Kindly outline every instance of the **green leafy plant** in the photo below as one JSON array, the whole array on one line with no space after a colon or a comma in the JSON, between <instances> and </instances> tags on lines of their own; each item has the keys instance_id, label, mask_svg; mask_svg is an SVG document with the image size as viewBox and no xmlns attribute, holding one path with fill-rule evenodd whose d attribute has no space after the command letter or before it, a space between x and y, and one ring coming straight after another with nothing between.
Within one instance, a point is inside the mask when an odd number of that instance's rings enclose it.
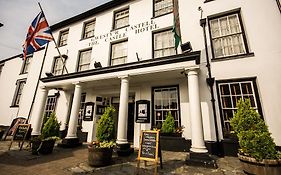
<instances>
[{"instance_id":1,"label":"green leafy plant","mask_svg":"<svg viewBox=\"0 0 281 175\"><path fill-rule=\"evenodd\" d=\"M237 110L234 116L231 120L230 123L234 131L238 138L239 144L241 148L240 153L246 156L252 157L257 160L268 159L277 159L279 154L275 148L276 146L270 134L267 126L264 121L258 113L251 106L249 98L244 101L240 99L237 104Z\"/></svg>"},{"instance_id":2,"label":"green leafy plant","mask_svg":"<svg viewBox=\"0 0 281 175\"><path fill-rule=\"evenodd\" d=\"M60 124L59 123L57 120L56 115L55 113L52 113L49 118L44 125L42 130L41 137L42 139L47 140L58 139L59 133Z\"/></svg>"},{"instance_id":3,"label":"green leafy plant","mask_svg":"<svg viewBox=\"0 0 281 175\"><path fill-rule=\"evenodd\" d=\"M110 107L106 107L104 114L101 117L98 123L97 132L97 136L96 134L97 140L98 141L94 143L90 143L96 147L103 148L111 148L115 146L115 130L113 117L116 110L115 109L113 106L108 106Z\"/></svg>"},{"instance_id":4,"label":"green leafy plant","mask_svg":"<svg viewBox=\"0 0 281 175\"><path fill-rule=\"evenodd\" d=\"M170 111L169 111L167 115L165 120L162 125L161 130L162 133L175 133L176 130L175 125L174 117L172 115Z\"/></svg>"}]
</instances>

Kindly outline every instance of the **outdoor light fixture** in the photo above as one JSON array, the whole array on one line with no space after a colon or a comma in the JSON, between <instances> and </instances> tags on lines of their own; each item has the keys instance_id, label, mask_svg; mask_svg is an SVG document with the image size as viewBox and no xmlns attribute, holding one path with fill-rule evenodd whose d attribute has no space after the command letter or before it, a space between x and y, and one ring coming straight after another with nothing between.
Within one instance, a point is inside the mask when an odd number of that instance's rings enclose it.
<instances>
[{"instance_id":1,"label":"outdoor light fixture","mask_svg":"<svg viewBox=\"0 0 281 175\"><path fill-rule=\"evenodd\" d=\"M102 66L100 62L96 62L95 60L94 67L97 68L102 68Z\"/></svg>"},{"instance_id":2,"label":"outdoor light fixture","mask_svg":"<svg viewBox=\"0 0 281 175\"><path fill-rule=\"evenodd\" d=\"M183 53L190 52L192 51L192 47L190 42L186 42L186 43L181 44L181 49Z\"/></svg>"},{"instance_id":3,"label":"outdoor light fixture","mask_svg":"<svg viewBox=\"0 0 281 175\"><path fill-rule=\"evenodd\" d=\"M54 76L53 73L49 72L45 72L45 74L47 77L51 77Z\"/></svg>"}]
</instances>

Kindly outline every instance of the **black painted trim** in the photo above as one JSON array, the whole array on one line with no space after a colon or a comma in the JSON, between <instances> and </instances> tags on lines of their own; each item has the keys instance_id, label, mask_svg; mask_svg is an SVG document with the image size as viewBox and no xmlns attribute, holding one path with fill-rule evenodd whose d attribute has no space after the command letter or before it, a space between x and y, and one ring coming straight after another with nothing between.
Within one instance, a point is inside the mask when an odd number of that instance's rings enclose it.
<instances>
[{"instance_id":1,"label":"black painted trim","mask_svg":"<svg viewBox=\"0 0 281 175\"><path fill-rule=\"evenodd\" d=\"M205 0L204 3L206 3L211 2L216 0Z\"/></svg>"},{"instance_id":2,"label":"black painted trim","mask_svg":"<svg viewBox=\"0 0 281 175\"><path fill-rule=\"evenodd\" d=\"M250 57L254 57L256 55L252 52L250 53L248 53L240 55L228 56L226 57L214 58L211 60L212 62L223 61L232 60L246 58Z\"/></svg>"},{"instance_id":3,"label":"black painted trim","mask_svg":"<svg viewBox=\"0 0 281 175\"><path fill-rule=\"evenodd\" d=\"M208 22L208 27L210 39L211 51L212 55L212 59L211 60L215 59L217 60L221 60L225 58L227 59L231 58L235 58L240 56L242 57L246 55L251 55L251 53L249 53L249 49L248 42L246 37L246 33L242 18L241 13L241 8L237 8L235 9L219 13L213 15L207 16ZM210 23L210 20L218 18L229 15L233 15L231 14L236 14L238 15L239 23L241 27L241 31L244 43L245 50L246 52L245 54L241 54L233 56L228 56L219 58L215 58L214 49L212 39Z\"/></svg>"},{"instance_id":4,"label":"black painted trim","mask_svg":"<svg viewBox=\"0 0 281 175\"><path fill-rule=\"evenodd\" d=\"M21 82L24 82L22 83L26 84L27 78L22 78L24 79L18 79L16 82L16 87L14 95L12 101L12 105L9 107L17 107L20 106L15 104L17 96L18 96L19 88Z\"/></svg>"},{"instance_id":5,"label":"black painted trim","mask_svg":"<svg viewBox=\"0 0 281 175\"><path fill-rule=\"evenodd\" d=\"M130 20L130 7L128 6L117 10L113 12L113 18L112 27L112 31L122 29L120 28L124 28L130 26L129 23L127 25L117 28L115 28L115 17L116 13L118 13L124 11L128 9L129 11L128 17Z\"/></svg>"},{"instance_id":6,"label":"black painted trim","mask_svg":"<svg viewBox=\"0 0 281 175\"><path fill-rule=\"evenodd\" d=\"M280 14L281 12L281 4L280 0L276 0L278 8L279 8Z\"/></svg>"},{"instance_id":7,"label":"black painted trim","mask_svg":"<svg viewBox=\"0 0 281 175\"><path fill-rule=\"evenodd\" d=\"M69 25L78 21L82 20L100 13L123 4L129 2L133 0L112 0L108 2L92 9L78 15L72 17L68 19L62 21L51 26L50 27L52 31L54 31Z\"/></svg>"},{"instance_id":8,"label":"black painted trim","mask_svg":"<svg viewBox=\"0 0 281 175\"><path fill-rule=\"evenodd\" d=\"M64 29L59 32L59 36L57 42L58 47L62 47L67 45L69 38L68 39L69 35L69 28L65 29ZM67 41L67 43L63 45L60 45L61 38L63 33L66 33L64 32L68 32Z\"/></svg>"},{"instance_id":9,"label":"black painted trim","mask_svg":"<svg viewBox=\"0 0 281 175\"><path fill-rule=\"evenodd\" d=\"M67 74L59 76L48 77L40 79L43 83L50 82L64 80L75 78L102 74L116 72L120 71L137 69L142 68L161 65L176 63L188 61L195 61L197 65L198 60L200 60L200 51L194 51L196 52L187 53L176 55L165 57L154 59L145 60L137 62L133 62L120 65L111 66L97 69L93 69L85 71L72 73Z\"/></svg>"},{"instance_id":10,"label":"black painted trim","mask_svg":"<svg viewBox=\"0 0 281 175\"><path fill-rule=\"evenodd\" d=\"M153 86L151 89L151 100L152 98L151 105L152 114L151 120L152 118L151 125L151 129L152 131L154 126L155 128L154 118L155 120L154 115L154 89L161 88L169 88L176 87L178 91L177 93L178 97L178 107L179 117L178 115L179 119L179 127L183 126L181 124L181 115L180 100L180 93L179 84L175 84L177 85L173 85L157 86Z\"/></svg>"},{"instance_id":11,"label":"black painted trim","mask_svg":"<svg viewBox=\"0 0 281 175\"><path fill-rule=\"evenodd\" d=\"M82 40L90 39L88 38L93 38L94 36L95 35L88 37L84 37L85 33L85 29L86 25L92 22L95 22L95 26L96 26L96 19L94 18L83 22L83 26L81 36L80 42ZM95 27L94 28L95 31Z\"/></svg>"},{"instance_id":12,"label":"black painted trim","mask_svg":"<svg viewBox=\"0 0 281 175\"><path fill-rule=\"evenodd\" d=\"M228 79L219 80L216 80L216 84L217 98L219 104L219 108L221 123L221 127L223 130L223 121L222 107L220 102L221 100L221 98L219 90L219 84L222 83L240 82L247 81L252 81L253 83L253 87L255 92L254 92L256 99L258 111L262 118L264 119L263 114L262 106L261 105L260 98L259 94L260 94L257 87L257 83L256 81L257 77L248 77L244 78ZM223 136L225 138L229 138L224 136Z\"/></svg>"},{"instance_id":13,"label":"black painted trim","mask_svg":"<svg viewBox=\"0 0 281 175\"><path fill-rule=\"evenodd\" d=\"M14 56L1 60L0 59L0 64L3 63L4 63L15 58L22 58L23 56L23 54L19 54Z\"/></svg>"}]
</instances>

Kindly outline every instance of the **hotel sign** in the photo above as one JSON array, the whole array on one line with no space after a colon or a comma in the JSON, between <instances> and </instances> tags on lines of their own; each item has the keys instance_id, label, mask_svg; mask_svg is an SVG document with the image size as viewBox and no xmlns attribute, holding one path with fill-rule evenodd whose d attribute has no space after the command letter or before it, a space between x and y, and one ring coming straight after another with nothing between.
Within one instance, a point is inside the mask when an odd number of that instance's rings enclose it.
<instances>
[{"instance_id":1,"label":"hotel sign","mask_svg":"<svg viewBox=\"0 0 281 175\"><path fill-rule=\"evenodd\" d=\"M126 27L103 34L95 36L92 38L90 44L89 42L89 46L97 45L101 42L109 42L128 37L128 33L137 34L143 33L144 32L151 31L155 29L159 28L156 23L152 20L148 21L147 21L133 25L130 25Z\"/></svg>"}]
</instances>

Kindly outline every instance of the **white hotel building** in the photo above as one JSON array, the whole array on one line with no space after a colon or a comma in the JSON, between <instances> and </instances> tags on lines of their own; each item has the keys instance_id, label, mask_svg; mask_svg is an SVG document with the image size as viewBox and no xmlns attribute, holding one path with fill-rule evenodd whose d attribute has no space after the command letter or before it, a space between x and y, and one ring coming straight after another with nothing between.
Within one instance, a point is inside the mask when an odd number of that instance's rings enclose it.
<instances>
[{"instance_id":1,"label":"white hotel building","mask_svg":"<svg viewBox=\"0 0 281 175\"><path fill-rule=\"evenodd\" d=\"M281 147L280 127L281 123L281 96L280 92L281 82L281 49L280 45L281 35L281 24L280 1L270 0L237 0L233 1L221 0L178 0L182 44L191 43L192 51L185 47L175 48L173 32L173 0L114 0L51 26L54 37L65 60L65 68L56 48L54 42L50 42L45 48L29 56L27 60L23 63L20 55L0 61L0 124L8 126L15 117L24 117L29 119L33 129L33 135L39 135L43 116L54 111L61 123L61 131L66 131L66 139L72 140L77 138L77 125L82 125L82 133L87 133L87 142L95 140L97 122L104 106L111 104L117 109L118 114L115 118L116 126L117 143L121 145L129 143L134 147L139 148L139 138L141 130L149 130L163 122L168 111L172 112L177 126L184 126L182 137L186 142L185 151L204 152L208 151L213 154L222 153L226 155L233 154L237 143L230 136L229 120L234 114L237 99L243 98L250 98L252 107L259 112L267 124L276 144ZM147 115L148 119L145 123L138 123L137 118ZM40 70L43 63L43 68L40 76ZM36 94L34 103L31 101ZM144 114L138 111L145 110ZM52 14L46 14L47 18ZM83 112L86 105L86 113Z\"/></svg>"}]
</instances>

